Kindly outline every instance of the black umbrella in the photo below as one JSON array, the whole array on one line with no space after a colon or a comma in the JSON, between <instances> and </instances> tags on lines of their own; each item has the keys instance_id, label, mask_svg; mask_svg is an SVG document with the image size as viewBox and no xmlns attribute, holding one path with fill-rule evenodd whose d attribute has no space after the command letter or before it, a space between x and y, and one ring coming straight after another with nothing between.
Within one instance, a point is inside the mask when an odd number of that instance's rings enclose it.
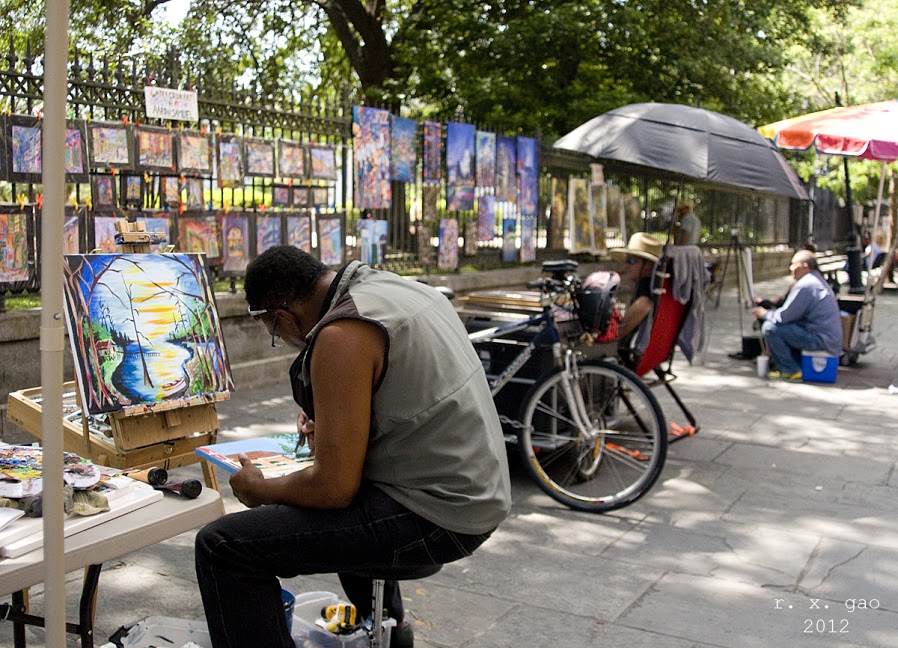
<instances>
[{"instance_id":1,"label":"black umbrella","mask_svg":"<svg viewBox=\"0 0 898 648\"><path fill-rule=\"evenodd\" d=\"M751 127L731 117L712 111L683 105L659 103L640 103L626 105L607 112L581 125L555 142L553 147L582 152L599 159L614 160L667 171L698 180L735 186L807 200L809 196L797 176L774 145Z\"/></svg>"}]
</instances>

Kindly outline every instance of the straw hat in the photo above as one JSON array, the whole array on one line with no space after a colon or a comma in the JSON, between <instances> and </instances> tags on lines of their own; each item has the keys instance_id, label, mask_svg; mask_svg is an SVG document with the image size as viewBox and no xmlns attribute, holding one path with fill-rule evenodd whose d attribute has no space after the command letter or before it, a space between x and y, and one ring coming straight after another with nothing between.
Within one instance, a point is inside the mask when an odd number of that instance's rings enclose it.
<instances>
[{"instance_id":1,"label":"straw hat","mask_svg":"<svg viewBox=\"0 0 898 648\"><path fill-rule=\"evenodd\" d=\"M677 202L675 209L678 210L684 209L689 210L693 210L693 204L690 200L682 199Z\"/></svg>"},{"instance_id":2,"label":"straw hat","mask_svg":"<svg viewBox=\"0 0 898 648\"><path fill-rule=\"evenodd\" d=\"M609 254L624 256L634 256L649 260L654 262L658 261L663 251L663 244L653 237L643 232L637 232L630 237L628 244L625 248L615 248L609 251Z\"/></svg>"}]
</instances>

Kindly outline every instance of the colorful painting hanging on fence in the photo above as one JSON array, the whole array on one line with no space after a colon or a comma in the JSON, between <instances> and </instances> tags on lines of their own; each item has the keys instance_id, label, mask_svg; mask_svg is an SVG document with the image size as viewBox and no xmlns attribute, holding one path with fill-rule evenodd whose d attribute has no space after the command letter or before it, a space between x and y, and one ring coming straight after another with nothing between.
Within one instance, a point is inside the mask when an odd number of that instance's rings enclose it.
<instances>
[{"instance_id":1,"label":"colorful painting hanging on fence","mask_svg":"<svg viewBox=\"0 0 898 648\"><path fill-rule=\"evenodd\" d=\"M273 207L285 207L290 205L290 199L291 187L287 185L272 185L272 194L271 203Z\"/></svg>"},{"instance_id":2,"label":"colorful painting hanging on fence","mask_svg":"<svg viewBox=\"0 0 898 648\"><path fill-rule=\"evenodd\" d=\"M458 221L453 218L445 218L439 220L439 247L437 264L439 268L448 269L455 269L458 265Z\"/></svg>"},{"instance_id":3,"label":"colorful painting hanging on fence","mask_svg":"<svg viewBox=\"0 0 898 648\"><path fill-rule=\"evenodd\" d=\"M606 185L600 185L590 184L590 206L593 234L594 252L599 253L607 253L606 232L608 225L608 211Z\"/></svg>"},{"instance_id":4,"label":"colorful painting hanging on fence","mask_svg":"<svg viewBox=\"0 0 898 648\"><path fill-rule=\"evenodd\" d=\"M115 177L111 175L95 175L91 177L92 193L92 205L93 209L98 211L114 209L117 205L116 196L116 184Z\"/></svg>"},{"instance_id":5,"label":"colorful painting hanging on fence","mask_svg":"<svg viewBox=\"0 0 898 648\"><path fill-rule=\"evenodd\" d=\"M503 236L501 258L502 262L518 262L516 234L517 236L517 221L515 217L506 217L502 219L502 232Z\"/></svg>"},{"instance_id":6,"label":"colorful painting hanging on fence","mask_svg":"<svg viewBox=\"0 0 898 648\"><path fill-rule=\"evenodd\" d=\"M304 209L309 207L309 196L310 190L306 187L300 187L296 188L293 188L292 196L293 206L296 209Z\"/></svg>"},{"instance_id":7,"label":"colorful painting hanging on fence","mask_svg":"<svg viewBox=\"0 0 898 648\"><path fill-rule=\"evenodd\" d=\"M474 167L475 157L475 126L468 124L450 122L447 126L446 148L447 178L446 186L448 211L464 211L473 210L474 204L475 171Z\"/></svg>"},{"instance_id":8,"label":"colorful painting hanging on fence","mask_svg":"<svg viewBox=\"0 0 898 648\"><path fill-rule=\"evenodd\" d=\"M204 197L203 180L200 178L189 178L185 180L186 190L186 209L202 209L204 205Z\"/></svg>"},{"instance_id":9,"label":"colorful painting hanging on fence","mask_svg":"<svg viewBox=\"0 0 898 648\"><path fill-rule=\"evenodd\" d=\"M104 253L114 253L118 251L118 246L115 240L115 224L118 218L109 216L95 216L93 219L93 229L94 241L92 249Z\"/></svg>"},{"instance_id":10,"label":"colorful painting hanging on fence","mask_svg":"<svg viewBox=\"0 0 898 648\"><path fill-rule=\"evenodd\" d=\"M376 209L389 207L391 202L390 169L390 113L384 110L360 106L353 106L353 145L355 185L354 205L360 209Z\"/></svg>"},{"instance_id":11,"label":"colorful painting hanging on fence","mask_svg":"<svg viewBox=\"0 0 898 648\"><path fill-rule=\"evenodd\" d=\"M245 171L247 176L268 177L274 177L275 173L275 148L272 142L259 138L244 138L244 151Z\"/></svg>"},{"instance_id":12,"label":"colorful painting hanging on fence","mask_svg":"<svg viewBox=\"0 0 898 648\"><path fill-rule=\"evenodd\" d=\"M160 252L164 246L168 245L171 240L171 234L170 219L167 217L150 217L146 218L140 218L139 221L145 223L146 231L162 234L165 240L158 244L149 245L150 252Z\"/></svg>"},{"instance_id":13,"label":"colorful painting hanging on fence","mask_svg":"<svg viewBox=\"0 0 898 648\"><path fill-rule=\"evenodd\" d=\"M104 255L66 255L64 287L68 327L81 397L91 414L121 410L131 415L163 406L167 408L226 398L234 387L218 316L202 257L192 254L102 254Z\"/></svg>"},{"instance_id":14,"label":"colorful painting hanging on fence","mask_svg":"<svg viewBox=\"0 0 898 648\"><path fill-rule=\"evenodd\" d=\"M65 166L66 180L70 182L86 182L88 178L87 149L84 122L80 120L69 120L66 127L65 148Z\"/></svg>"},{"instance_id":15,"label":"colorful painting hanging on fence","mask_svg":"<svg viewBox=\"0 0 898 648\"><path fill-rule=\"evenodd\" d=\"M519 210L522 215L535 216L537 212L538 192L538 177L537 144L535 138L523 137L518 136L517 141L517 168L518 200Z\"/></svg>"},{"instance_id":16,"label":"colorful painting hanging on fence","mask_svg":"<svg viewBox=\"0 0 898 648\"><path fill-rule=\"evenodd\" d=\"M217 139L218 177L218 183L220 187L231 187L242 183L244 179L243 151L240 138L235 135L220 135Z\"/></svg>"},{"instance_id":17,"label":"colorful painting hanging on fence","mask_svg":"<svg viewBox=\"0 0 898 648\"><path fill-rule=\"evenodd\" d=\"M358 260L366 264L374 266L382 266L385 260L388 230L388 220L361 219L356 223L358 234L357 248L358 252Z\"/></svg>"},{"instance_id":18,"label":"colorful painting hanging on fence","mask_svg":"<svg viewBox=\"0 0 898 648\"><path fill-rule=\"evenodd\" d=\"M298 248L310 254L312 249L311 242L311 217L307 216L288 216L286 220L287 234L288 244Z\"/></svg>"},{"instance_id":19,"label":"colorful painting hanging on fence","mask_svg":"<svg viewBox=\"0 0 898 648\"><path fill-rule=\"evenodd\" d=\"M477 244L478 222L475 220L466 220L464 223L464 230L463 239L464 243L463 248L463 254L466 256L472 256L476 255L478 247Z\"/></svg>"},{"instance_id":20,"label":"colorful painting hanging on fence","mask_svg":"<svg viewBox=\"0 0 898 648\"><path fill-rule=\"evenodd\" d=\"M571 238L570 247L571 253L586 251L592 251L594 247L591 215L589 205L589 188L586 178L570 178L569 183L569 193L568 204L570 224L570 234Z\"/></svg>"},{"instance_id":21,"label":"colorful painting hanging on fence","mask_svg":"<svg viewBox=\"0 0 898 648\"><path fill-rule=\"evenodd\" d=\"M88 124L89 162L92 169L131 169L133 165L133 141L130 135L130 128L122 123L99 123L93 122Z\"/></svg>"},{"instance_id":22,"label":"colorful painting hanging on fence","mask_svg":"<svg viewBox=\"0 0 898 648\"><path fill-rule=\"evenodd\" d=\"M5 283L24 281L29 278L29 266L28 261L29 253L27 223L27 215L24 211L17 213L0 213L0 284Z\"/></svg>"},{"instance_id":23,"label":"colorful painting hanging on fence","mask_svg":"<svg viewBox=\"0 0 898 648\"><path fill-rule=\"evenodd\" d=\"M179 206L181 201L180 182L179 178L175 176L160 176L161 190L161 194L163 202L163 206L175 207Z\"/></svg>"},{"instance_id":24,"label":"colorful painting hanging on fence","mask_svg":"<svg viewBox=\"0 0 898 648\"><path fill-rule=\"evenodd\" d=\"M201 132L195 131L180 131L177 138L178 146L178 168L181 173L190 174L207 175L212 173L212 144L209 136Z\"/></svg>"},{"instance_id":25,"label":"colorful painting hanging on fence","mask_svg":"<svg viewBox=\"0 0 898 648\"><path fill-rule=\"evenodd\" d=\"M298 142L287 140L279 139L277 143L278 167L278 173L279 177L284 178L301 179L306 177L306 146Z\"/></svg>"},{"instance_id":26,"label":"colorful painting hanging on fence","mask_svg":"<svg viewBox=\"0 0 898 648\"><path fill-rule=\"evenodd\" d=\"M173 133L166 128L142 127L137 128L137 151L138 169L143 171L172 172L176 170L174 154L174 142Z\"/></svg>"},{"instance_id":27,"label":"colorful painting hanging on fence","mask_svg":"<svg viewBox=\"0 0 898 648\"><path fill-rule=\"evenodd\" d=\"M422 189L422 216L425 221L435 221L437 217L437 210L440 192L438 184L425 184Z\"/></svg>"},{"instance_id":28,"label":"colorful painting hanging on fence","mask_svg":"<svg viewBox=\"0 0 898 648\"><path fill-rule=\"evenodd\" d=\"M489 132L477 131L476 136L476 168L477 186L483 188L490 188L495 186L496 176L496 134Z\"/></svg>"},{"instance_id":29,"label":"colorful painting hanging on fence","mask_svg":"<svg viewBox=\"0 0 898 648\"><path fill-rule=\"evenodd\" d=\"M9 119L9 156L10 180L14 182L40 182L42 171L42 133L41 122L35 117L12 115Z\"/></svg>"},{"instance_id":30,"label":"colorful painting hanging on fence","mask_svg":"<svg viewBox=\"0 0 898 648\"><path fill-rule=\"evenodd\" d=\"M343 248L342 219L338 217L336 218L318 218L318 233L319 257L322 263L329 266L335 266L343 264Z\"/></svg>"},{"instance_id":31,"label":"colorful painting hanging on fence","mask_svg":"<svg viewBox=\"0 0 898 648\"><path fill-rule=\"evenodd\" d=\"M421 266L426 268L433 265L436 259L436 256L433 244L433 235L432 228L428 225L419 222L416 227L416 236L418 248L418 261Z\"/></svg>"},{"instance_id":32,"label":"colorful painting hanging on fence","mask_svg":"<svg viewBox=\"0 0 898 648\"><path fill-rule=\"evenodd\" d=\"M522 215L521 220L521 236L520 261L524 263L532 262L536 260L536 215Z\"/></svg>"},{"instance_id":33,"label":"colorful painting hanging on fence","mask_svg":"<svg viewBox=\"0 0 898 648\"><path fill-rule=\"evenodd\" d=\"M550 237L549 243L552 250L556 250L565 249L565 230L567 223L567 180L563 178L552 178L551 187L552 195L549 219Z\"/></svg>"},{"instance_id":34,"label":"colorful painting hanging on fence","mask_svg":"<svg viewBox=\"0 0 898 648\"><path fill-rule=\"evenodd\" d=\"M67 213L64 217L63 242L63 254L76 254L80 252L80 231L79 216L76 214L71 214Z\"/></svg>"},{"instance_id":35,"label":"colorful painting hanging on fence","mask_svg":"<svg viewBox=\"0 0 898 648\"><path fill-rule=\"evenodd\" d=\"M180 251L194 253L198 252L205 253L209 261L218 260L222 255L221 239L217 217L211 216L197 216L189 217L181 216L177 217L178 231L178 246Z\"/></svg>"},{"instance_id":36,"label":"colorful painting hanging on fence","mask_svg":"<svg viewBox=\"0 0 898 648\"><path fill-rule=\"evenodd\" d=\"M481 241L488 241L493 240L495 236L496 214L496 203L495 196L489 195L485 195L478 198L478 223L477 238Z\"/></svg>"},{"instance_id":37,"label":"colorful painting hanging on fence","mask_svg":"<svg viewBox=\"0 0 898 648\"><path fill-rule=\"evenodd\" d=\"M516 143L514 138L510 137L498 136L497 141L496 176L496 197L498 201L515 203L517 199Z\"/></svg>"},{"instance_id":38,"label":"colorful painting hanging on fence","mask_svg":"<svg viewBox=\"0 0 898 648\"><path fill-rule=\"evenodd\" d=\"M417 124L416 120L391 115L391 180L408 183L415 181L417 161L416 148Z\"/></svg>"},{"instance_id":39,"label":"colorful painting hanging on fence","mask_svg":"<svg viewBox=\"0 0 898 648\"><path fill-rule=\"evenodd\" d=\"M311 207L312 207L318 210L323 210L331 207L329 188L325 187L313 187L311 190Z\"/></svg>"},{"instance_id":40,"label":"colorful painting hanging on fence","mask_svg":"<svg viewBox=\"0 0 898 648\"><path fill-rule=\"evenodd\" d=\"M249 216L238 214L227 214L222 217L221 225L224 241L224 245L222 265L222 271L230 275L241 275L245 272L249 259Z\"/></svg>"},{"instance_id":41,"label":"colorful painting hanging on fence","mask_svg":"<svg viewBox=\"0 0 898 648\"><path fill-rule=\"evenodd\" d=\"M423 127L423 181L426 183L438 183L441 179L441 159L442 127L440 123L436 122L424 122Z\"/></svg>"},{"instance_id":42,"label":"colorful painting hanging on fence","mask_svg":"<svg viewBox=\"0 0 898 648\"><path fill-rule=\"evenodd\" d=\"M277 216L257 216L256 221L256 255L260 254L269 248L281 245L281 219Z\"/></svg>"},{"instance_id":43,"label":"colorful painting hanging on fence","mask_svg":"<svg viewBox=\"0 0 898 648\"><path fill-rule=\"evenodd\" d=\"M123 176L124 182L125 205L132 207L139 207L143 206L143 178L140 176Z\"/></svg>"},{"instance_id":44,"label":"colorful painting hanging on fence","mask_svg":"<svg viewBox=\"0 0 898 648\"><path fill-rule=\"evenodd\" d=\"M314 146L310 148L311 175L309 176L314 179L333 180L337 180L336 160L334 148L325 146Z\"/></svg>"}]
</instances>

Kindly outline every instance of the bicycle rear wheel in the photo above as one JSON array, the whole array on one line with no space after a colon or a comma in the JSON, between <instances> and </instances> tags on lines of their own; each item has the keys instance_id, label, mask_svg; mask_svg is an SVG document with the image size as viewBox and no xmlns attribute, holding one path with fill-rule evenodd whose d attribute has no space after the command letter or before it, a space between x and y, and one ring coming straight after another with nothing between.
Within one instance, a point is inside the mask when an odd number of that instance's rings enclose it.
<instances>
[{"instance_id":1,"label":"bicycle rear wheel","mask_svg":"<svg viewBox=\"0 0 898 648\"><path fill-rule=\"evenodd\" d=\"M557 501L575 510L603 512L626 506L636 501L651 489L663 469L667 451L666 425L660 405L649 389L634 372L605 360L578 364L579 379L570 381L572 388L579 390L584 403L588 429L581 432L575 422L572 405L565 396L563 382L569 380L560 367L538 381L530 390L521 411L518 445L525 467L539 487Z\"/></svg>"}]
</instances>

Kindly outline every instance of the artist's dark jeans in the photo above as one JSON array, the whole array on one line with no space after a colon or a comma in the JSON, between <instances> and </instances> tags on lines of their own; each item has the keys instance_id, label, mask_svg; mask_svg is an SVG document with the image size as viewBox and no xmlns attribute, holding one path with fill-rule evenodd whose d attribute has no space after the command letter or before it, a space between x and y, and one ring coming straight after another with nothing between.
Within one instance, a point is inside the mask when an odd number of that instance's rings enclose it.
<instances>
[{"instance_id":1,"label":"artist's dark jeans","mask_svg":"<svg viewBox=\"0 0 898 648\"><path fill-rule=\"evenodd\" d=\"M371 613L372 580L352 575L356 571L372 571L387 567L423 567L450 562L469 555L488 538L490 534L470 535L454 533L438 527L406 509L375 487L363 484L353 504L343 510L314 510L277 505L263 506L225 516L203 528L196 537L196 572L213 646L217 648L293 648L294 644L288 633L281 601L279 578L290 578L301 574L338 573L346 594L363 618ZM387 580L384 599L389 615L400 622L404 615L398 583Z\"/></svg>"}]
</instances>

